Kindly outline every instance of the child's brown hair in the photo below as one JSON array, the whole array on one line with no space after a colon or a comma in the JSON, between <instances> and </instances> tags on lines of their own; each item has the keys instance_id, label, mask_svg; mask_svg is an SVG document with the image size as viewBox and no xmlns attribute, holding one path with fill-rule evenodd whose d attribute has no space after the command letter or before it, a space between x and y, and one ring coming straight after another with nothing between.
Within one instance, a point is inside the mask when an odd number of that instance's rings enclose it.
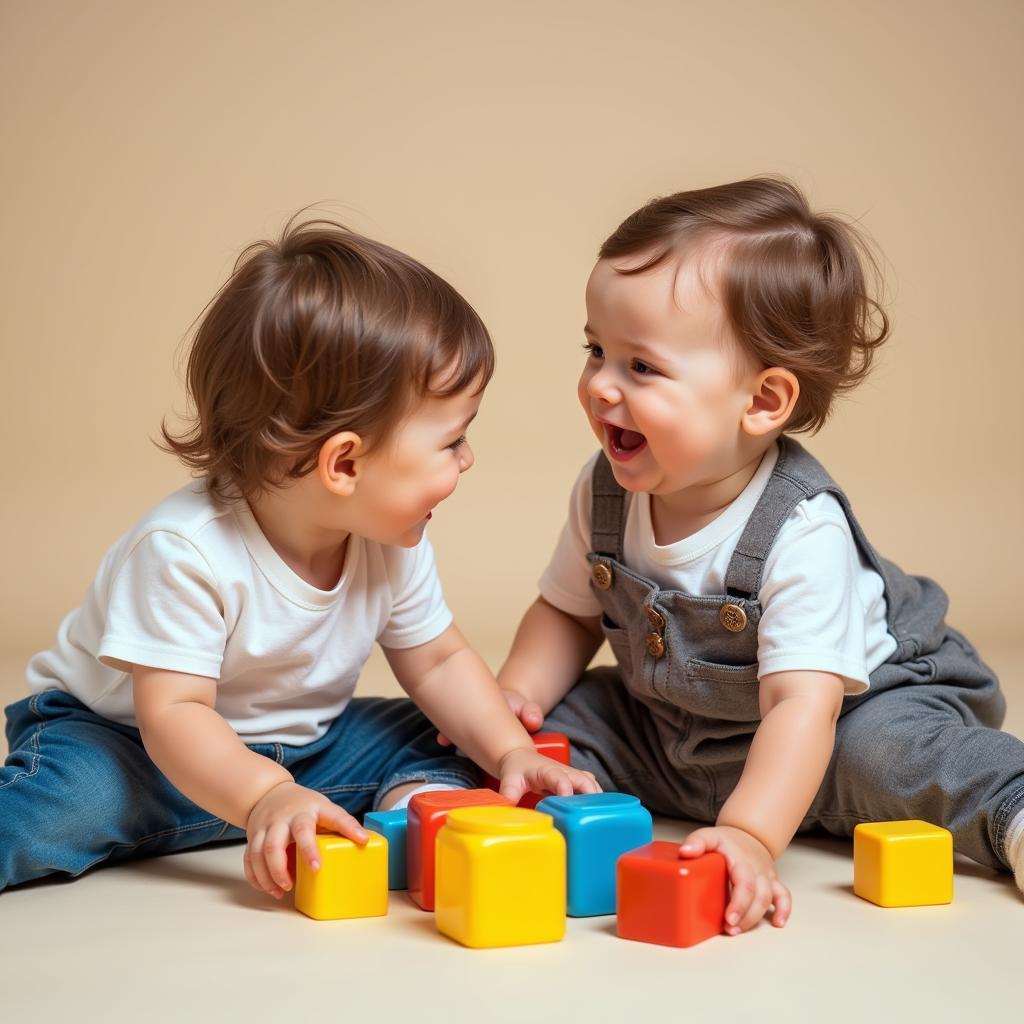
<instances>
[{"instance_id":1,"label":"child's brown hair","mask_svg":"<svg viewBox=\"0 0 1024 1024\"><path fill-rule=\"evenodd\" d=\"M835 395L851 390L868 375L876 349L889 337L889 319L877 301L868 294L865 265L877 281L882 277L866 237L837 215L813 213L799 188L781 177L765 176L654 199L627 218L601 246L599 257L610 260L651 253L639 266L616 269L625 274L643 273L672 254L681 254L707 242L724 243L724 257L719 263L718 291L731 329L746 351L763 367L778 366L791 370L800 382L800 397L785 430L817 432L826 421Z\"/></svg>"},{"instance_id":2,"label":"child's brown hair","mask_svg":"<svg viewBox=\"0 0 1024 1024\"><path fill-rule=\"evenodd\" d=\"M296 213L276 241L256 241L241 253L231 276L205 310L188 359L187 384L196 417L190 429L176 437L162 424L163 447L206 478L210 491L220 500L258 495L268 482L281 483L314 469L321 444L338 431L353 430L374 446L385 440L419 397L452 395L469 386L484 387L494 371L494 352L489 334L473 307L448 283L413 258L324 218L296 224Z\"/></svg>"}]
</instances>

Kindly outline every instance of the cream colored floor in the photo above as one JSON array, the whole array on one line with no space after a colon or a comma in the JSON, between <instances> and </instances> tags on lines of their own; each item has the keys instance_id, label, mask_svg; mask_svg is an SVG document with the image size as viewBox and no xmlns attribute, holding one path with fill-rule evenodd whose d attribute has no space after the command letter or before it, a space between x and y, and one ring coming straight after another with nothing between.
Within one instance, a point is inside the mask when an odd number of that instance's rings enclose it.
<instances>
[{"instance_id":1,"label":"cream colored floor","mask_svg":"<svg viewBox=\"0 0 1024 1024\"><path fill-rule=\"evenodd\" d=\"M765 924L739 938L718 938L683 951L618 940L612 918L569 920L567 938L557 945L486 951L467 950L437 935L431 918L394 892L387 918L318 924L251 891L242 877L240 845L231 845L97 871L72 882L39 884L0 894L0 1021L310 1020L435 1021L622 1020L650 1014L665 1018L734 1020L756 1013L761 1020L891 1021L911 1015L928 1021L1019 1017L1019 975L1024 906L1010 880L964 861L957 864L955 902L949 907L881 910L853 896L850 844L826 839L798 839L779 864L795 898L791 924L780 932ZM987 647L982 652L1003 679L1011 703L1007 729L1024 736L1024 649ZM0 657L0 699L19 698L23 654ZM379 661L372 662L363 693L393 693ZM686 824L664 819L656 826L656 838L682 838Z\"/></svg>"}]
</instances>

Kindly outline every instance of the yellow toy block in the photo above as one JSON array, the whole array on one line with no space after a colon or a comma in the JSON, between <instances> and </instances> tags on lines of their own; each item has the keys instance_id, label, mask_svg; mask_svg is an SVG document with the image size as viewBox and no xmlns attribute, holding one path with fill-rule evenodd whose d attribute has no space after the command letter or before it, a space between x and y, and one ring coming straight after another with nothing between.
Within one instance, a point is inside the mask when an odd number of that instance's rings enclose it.
<instances>
[{"instance_id":1,"label":"yellow toy block","mask_svg":"<svg viewBox=\"0 0 1024 1024\"><path fill-rule=\"evenodd\" d=\"M312 871L301 851L296 854L295 908L315 920L328 920L382 916L388 913L388 843L382 835L369 831L369 841L362 847L349 839L333 834L317 834L316 841L319 849L321 866L318 871Z\"/></svg>"},{"instance_id":2,"label":"yellow toy block","mask_svg":"<svg viewBox=\"0 0 1024 1024\"><path fill-rule=\"evenodd\" d=\"M561 941L566 927L566 849L563 835L553 827L552 816L523 808L494 806L451 809L437 839L435 917L438 930L468 947L496 947Z\"/></svg>"},{"instance_id":3,"label":"yellow toy block","mask_svg":"<svg viewBox=\"0 0 1024 1024\"><path fill-rule=\"evenodd\" d=\"M953 840L950 831L920 820L862 823L854 829L854 894L883 907L898 907L949 904L953 897Z\"/></svg>"}]
</instances>

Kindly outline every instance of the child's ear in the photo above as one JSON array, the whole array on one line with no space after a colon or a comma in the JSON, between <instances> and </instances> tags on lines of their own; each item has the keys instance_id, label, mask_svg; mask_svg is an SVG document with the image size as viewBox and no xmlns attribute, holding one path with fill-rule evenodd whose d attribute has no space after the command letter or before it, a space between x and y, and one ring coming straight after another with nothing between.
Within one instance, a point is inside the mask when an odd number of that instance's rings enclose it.
<instances>
[{"instance_id":1,"label":"child's ear","mask_svg":"<svg viewBox=\"0 0 1024 1024\"><path fill-rule=\"evenodd\" d=\"M792 415L800 393L800 385L795 375L789 370L778 367L771 367L760 372L753 381L750 394L750 401L741 421L742 428L751 436L761 436L783 428Z\"/></svg>"},{"instance_id":2,"label":"child's ear","mask_svg":"<svg viewBox=\"0 0 1024 1024\"><path fill-rule=\"evenodd\" d=\"M323 443L318 455L317 472L320 480L331 493L343 497L351 495L354 491L362 468L360 456L365 445L359 435L350 431L343 431L332 436Z\"/></svg>"}]
</instances>

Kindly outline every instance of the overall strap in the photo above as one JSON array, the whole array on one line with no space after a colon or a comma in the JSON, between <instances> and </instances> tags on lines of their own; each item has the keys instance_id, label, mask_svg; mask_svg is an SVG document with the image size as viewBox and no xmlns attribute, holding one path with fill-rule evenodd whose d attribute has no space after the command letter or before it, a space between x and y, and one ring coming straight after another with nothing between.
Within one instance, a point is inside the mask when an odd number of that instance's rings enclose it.
<instances>
[{"instance_id":1,"label":"overall strap","mask_svg":"<svg viewBox=\"0 0 1024 1024\"><path fill-rule=\"evenodd\" d=\"M755 601L759 592L765 561L780 529L799 502L825 490L832 490L846 504L838 487L817 460L793 439L783 436L778 439L779 455L767 485L756 505L737 544L727 570L725 580L727 594Z\"/></svg>"},{"instance_id":2,"label":"overall strap","mask_svg":"<svg viewBox=\"0 0 1024 1024\"><path fill-rule=\"evenodd\" d=\"M592 479L591 543L594 552L608 556L619 562L623 561L623 537L625 525L625 504L626 492L615 480L609 461L602 450L593 468Z\"/></svg>"}]
</instances>

